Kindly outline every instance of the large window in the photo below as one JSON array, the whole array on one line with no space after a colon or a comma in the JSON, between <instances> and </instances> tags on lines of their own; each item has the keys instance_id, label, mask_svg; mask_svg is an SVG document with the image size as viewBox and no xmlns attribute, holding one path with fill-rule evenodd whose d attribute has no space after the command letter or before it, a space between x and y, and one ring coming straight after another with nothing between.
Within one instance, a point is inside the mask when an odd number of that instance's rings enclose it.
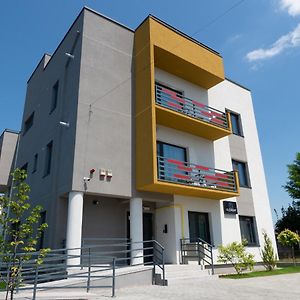
<instances>
[{"instance_id":1,"label":"large window","mask_svg":"<svg viewBox=\"0 0 300 300\"><path fill-rule=\"evenodd\" d=\"M50 114L56 109L58 99L59 85L59 81L57 81L52 88L52 97L51 101Z\"/></svg>"},{"instance_id":2,"label":"large window","mask_svg":"<svg viewBox=\"0 0 300 300\"><path fill-rule=\"evenodd\" d=\"M232 133L236 135L243 136L242 126L241 122L241 118L239 114L235 113L230 111L230 116L232 128Z\"/></svg>"},{"instance_id":3,"label":"large window","mask_svg":"<svg viewBox=\"0 0 300 300\"><path fill-rule=\"evenodd\" d=\"M33 126L34 118L34 111L26 120L24 124L24 130L23 135Z\"/></svg>"},{"instance_id":4,"label":"large window","mask_svg":"<svg viewBox=\"0 0 300 300\"><path fill-rule=\"evenodd\" d=\"M241 187L250 187L250 182L248 172L247 164L245 162L235 161L237 160L232 160L233 169L237 171L238 171L238 173L239 183Z\"/></svg>"},{"instance_id":5,"label":"large window","mask_svg":"<svg viewBox=\"0 0 300 300\"><path fill-rule=\"evenodd\" d=\"M194 212L189 211L188 213L189 225L189 230L190 240L191 242L195 242L200 238L205 241L209 243L211 243L210 233L209 226L208 213Z\"/></svg>"},{"instance_id":6,"label":"large window","mask_svg":"<svg viewBox=\"0 0 300 300\"><path fill-rule=\"evenodd\" d=\"M48 143L46 147L45 165L44 174L44 176L48 176L46 175L50 174L51 168L52 155L53 145L53 141L52 141Z\"/></svg>"},{"instance_id":7,"label":"large window","mask_svg":"<svg viewBox=\"0 0 300 300\"><path fill-rule=\"evenodd\" d=\"M255 246L258 244L257 241L257 235L255 221L254 217L246 216L239 216L239 220L241 233L242 240L243 239L247 240L248 244L248 246Z\"/></svg>"},{"instance_id":8,"label":"large window","mask_svg":"<svg viewBox=\"0 0 300 300\"><path fill-rule=\"evenodd\" d=\"M38 155L37 152L34 156L33 167L32 173L35 173L37 170L38 159Z\"/></svg>"},{"instance_id":9,"label":"large window","mask_svg":"<svg viewBox=\"0 0 300 300\"><path fill-rule=\"evenodd\" d=\"M184 162L187 160L186 152L185 148L174 145L161 142L158 141L157 144L158 167L158 177L161 179L166 180L177 181L179 180L173 177L174 173L179 174L185 174L185 172L183 171L178 170L177 167L175 170L174 164L173 164L167 161L171 159L179 161Z\"/></svg>"}]
</instances>

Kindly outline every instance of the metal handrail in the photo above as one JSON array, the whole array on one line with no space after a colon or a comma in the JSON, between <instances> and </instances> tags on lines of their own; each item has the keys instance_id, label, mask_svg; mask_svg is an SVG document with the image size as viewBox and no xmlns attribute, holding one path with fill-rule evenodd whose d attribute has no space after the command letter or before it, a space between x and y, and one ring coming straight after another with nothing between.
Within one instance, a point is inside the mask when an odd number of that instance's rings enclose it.
<instances>
[{"instance_id":1,"label":"metal handrail","mask_svg":"<svg viewBox=\"0 0 300 300\"><path fill-rule=\"evenodd\" d=\"M208 264L209 265L210 265L212 271L212 275L214 275L214 270L213 249L213 245L200 238L196 238L195 241L192 241L188 238L180 239L181 258L183 264L184 263L184 259L186 256L198 258L198 263L200 266L202 260ZM196 249L185 249L187 248L183 247L187 245L194 245L198 246L196 248L197 256L195 256L185 255L185 252L190 252L194 253Z\"/></svg>"},{"instance_id":2,"label":"metal handrail","mask_svg":"<svg viewBox=\"0 0 300 300\"><path fill-rule=\"evenodd\" d=\"M188 116L208 123L222 128L229 129L229 124L226 113L206 105L202 103L184 96L180 93L167 88L157 84L155 85L156 99L156 104L161 106L183 114Z\"/></svg>"},{"instance_id":3,"label":"metal handrail","mask_svg":"<svg viewBox=\"0 0 300 300\"><path fill-rule=\"evenodd\" d=\"M116 243L107 245L91 245L78 248L66 248L51 250L44 259L44 263L41 265L36 264L36 259L39 255L39 251L30 253L31 257L28 261L24 261L22 267L22 281L24 285L18 287L18 291L25 290L33 290L33 299L36 299L37 290L40 283L50 282L70 278L86 279L86 284L79 284L74 287L79 288L86 288L87 292L92 288L112 288L112 296L115 296L116 269L121 267L120 262L128 261L131 257L117 257L116 254L125 255L130 254L138 250L143 251L143 254L135 257L149 260L150 261L136 264L133 266L146 265L153 265L153 277L157 266L162 270L163 278L163 286L165 283L165 272L164 249L156 240L133 242L128 242L128 238L124 243ZM11 263L2 258L13 256L10 254L0 254L0 272L1 276L8 276L11 272ZM111 279L111 285L92 285L90 280L100 279ZM109 252L104 248L108 246L116 247L121 246L129 246L129 249ZM61 288L63 287L68 288L68 286L54 286L48 285L41 288L46 289ZM80 264L72 264L67 262L74 258L80 258ZM132 244L138 244L142 246L133 249ZM75 250L80 250L79 254L69 253ZM17 253L18 260L24 253ZM75 268L76 272L70 272ZM147 249L149 253L145 252Z\"/></svg>"},{"instance_id":4,"label":"metal handrail","mask_svg":"<svg viewBox=\"0 0 300 300\"><path fill-rule=\"evenodd\" d=\"M228 171L217 169L212 168L188 162L173 159L166 157L161 156L157 156L158 172L158 179L162 181L173 182L186 185L195 186L212 189L217 189L236 192L237 188L236 177L234 171Z\"/></svg>"}]
</instances>

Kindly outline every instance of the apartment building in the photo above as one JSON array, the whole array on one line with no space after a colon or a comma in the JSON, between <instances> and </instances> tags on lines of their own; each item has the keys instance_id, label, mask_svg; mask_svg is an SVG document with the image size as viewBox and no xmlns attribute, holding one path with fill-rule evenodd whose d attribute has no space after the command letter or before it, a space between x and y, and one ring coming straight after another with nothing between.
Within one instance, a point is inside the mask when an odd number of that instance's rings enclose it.
<instances>
[{"instance_id":1,"label":"apartment building","mask_svg":"<svg viewBox=\"0 0 300 300\"><path fill-rule=\"evenodd\" d=\"M0 136L0 194L7 194L9 190L10 183L9 178L10 180L9 176L13 168L15 156L18 140L18 132L13 130L7 129L5 129Z\"/></svg>"},{"instance_id":2,"label":"apartment building","mask_svg":"<svg viewBox=\"0 0 300 300\"><path fill-rule=\"evenodd\" d=\"M262 241L262 230L266 231L275 243L271 214L251 95L248 89L226 78L224 72L223 60L220 54L153 16L148 16L135 31L88 8L84 8L52 55L45 54L29 79L28 84L20 138L17 165L27 170L32 202L43 206L43 219L50 225L42 243L52 248L69 247L80 247L85 238L131 238L132 242L154 239L165 247L167 263L180 263L181 241L191 243L199 238L213 245L213 254L216 258L218 245L239 241L243 238L248 239L248 250L254 254L257 261L261 260L259 252Z\"/></svg>"}]
</instances>

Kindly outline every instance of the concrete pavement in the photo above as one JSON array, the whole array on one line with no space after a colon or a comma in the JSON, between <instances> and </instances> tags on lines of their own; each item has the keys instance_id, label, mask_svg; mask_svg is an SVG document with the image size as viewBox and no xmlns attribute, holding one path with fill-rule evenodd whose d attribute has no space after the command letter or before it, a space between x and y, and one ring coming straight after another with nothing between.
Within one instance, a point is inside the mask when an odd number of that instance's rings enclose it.
<instances>
[{"instance_id":1,"label":"concrete pavement","mask_svg":"<svg viewBox=\"0 0 300 300\"><path fill-rule=\"evenodd\" d=\"M206 299L210 300L227 299L233 300L237 299L258 300L273 299L271 300L288 299L300 299L300 274L278 275L274 276L253 278L236 280L232 279L219 279L217 275L190 280L181 279L177 281L172 281L168 287L154 286L127 288L120 289L116 291L117 299L124 300L165 300L169 299L176 300L194 300ZM110 290L92 290L88 294L81 290L52 290L50 291L39 291L37 295L37 299L53 299L102 300L110 298ZM31 299L31 293L23 293L17 295L16 299Z\"/></svg>"}]
</instances>

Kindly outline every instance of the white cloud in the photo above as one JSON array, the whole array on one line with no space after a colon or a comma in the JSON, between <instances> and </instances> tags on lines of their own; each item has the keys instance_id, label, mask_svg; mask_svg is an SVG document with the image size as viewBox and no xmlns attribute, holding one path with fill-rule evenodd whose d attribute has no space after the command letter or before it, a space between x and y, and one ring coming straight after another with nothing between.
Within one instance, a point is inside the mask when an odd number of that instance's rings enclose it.
<instances>
[{"instance_id":1,"label":"white cloud","mask_svg":"<svg viewBox=\"0 0 300 300\"><path fill-rule=\"evenodd\" d=\"M254 50L250 52L246 55L247 60L251 62L254 61L262 60L274 57L274 56L278 55L288 48L292 48L299 47L300 45L300 22L295 29L289 33L280 37L277 41L267 48L262 48Z\"/></svg>"},{"instance_id":2,"label":"white cloud","mask_svg":"<svg viewBox=\"0 0 300 300\"><path fill-rule=\"evenodd\" d=\"M288 11L288 12L291 16L295 16L300 15L300 0L280 0L280 7L283 9Z\"/></svg>"}]
</instances>

